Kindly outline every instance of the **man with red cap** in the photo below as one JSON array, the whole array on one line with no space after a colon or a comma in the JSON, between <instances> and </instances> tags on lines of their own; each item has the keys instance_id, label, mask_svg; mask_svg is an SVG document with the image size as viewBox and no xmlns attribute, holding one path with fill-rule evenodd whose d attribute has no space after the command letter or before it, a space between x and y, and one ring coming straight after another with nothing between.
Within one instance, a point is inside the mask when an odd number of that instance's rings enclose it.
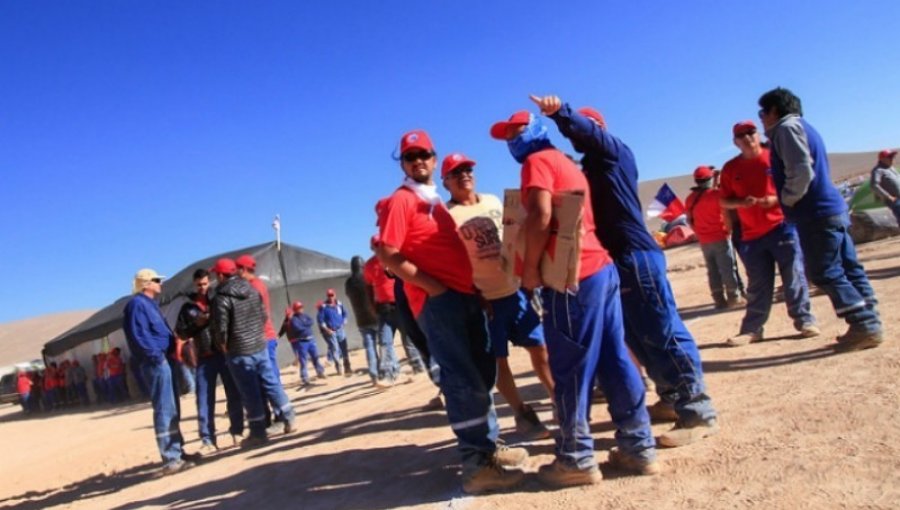
<instances>
[{"instance_id":1,"label":"man with red cap","mask_svg":"<svg viewBox=\"0 0 900 510\"><path fill-rule=\"evenodd\" d=\"M317 320L319 327L323 333L328 350L327 355L328 360L334 363L338 376L342 373L341 363L343 360L343 373L348 377L352 376L352 371L349 359L349 355L345 330L348 314L343 304L337 299L335 290L329 288L326 292L326 298L319 310L317 316Z\"/></svg>"},{"instance_id":2,"label":"man with red cap","mask_svg":"<svg viewBox=\"0 0 900 510\"><path fill-rule=\"evenodd\" d=\"M317 375L320 379L325 377L325 371L319 360L313 330L314 320L304 312L304 306L302 302L296 300L289 311L290 315L288 321L288 339L297 358L300 366L300 374L303 387L308 387L310 383L307 367L307 357L313 365Z\"/></svg>"},{"instance_id":3,"label":"man with red cap","mask_svg":"<svg viewBox=\"0 0 900 510\"><path fill-rule=\"evenodd\" d=\"M404 175L403 183L387 200L380 218L379 244L376 253L385 266L404 281L404 289L412 310L426 337L431 356L440 368L439 384L445 396L448 419L458 441L458 450L462 457L463 491L473 493L508 488L520 482L525 474L519 469L508 470L502 467L520 465L528 455L523 449L497 447L498 425L491 392L496 376L496 361L490 352L486 317L473 284L472 269L466 250L456 231L456 226L437 191L433 178L437 155L426 131L414 130L403 135L400 144L400 165Z\"/></svg>"},{"instance_id":4,"label":"man with red cap","mask_svg":"<svg viewBox=\"0 0 900 510\"><path fill-rule=\"evenodd\" d=\"M552 402L554 397L553 382L540 317L526 294L520 287L519 279L506 272L501 254L503 203L497 196L475 192L474 161L459 153L453 153L444 158L441 170L443 185L452 194L447 206L457 225L459 235L466 247L473 270L474 283L491 305L489 316L489 331L492 349L498 364L497 388L513 410L517 431L529 440L548 438L550 434L531 407L522 401L508 362L509 351L508 342L525 348L529 353L534 371L546 389Z\"/></svg>"},{"instance_id":5,"label":"man with red cap","mask_svg":"<svg viewBox=\"0 0 900 510\"><path fill-rule=\"evenodd\" d=\"M141 269L136 273L133 283L133 296L126 304L123 315L123 328L131 354L139 360L141 373L148 385L153 409L154 430L158 448L164 464L162 470L164 474L172 474L192 466L192 461L185 459L183 448L184 440L180 430L180 405L173 380L171 362L166 355L174 345L175 337L155 300L162 291L162 276L151 269Z\"/></svg>"},{"instance_id":6,"label":"man with red cap","mask_svg":"<svg viewBox=\"0 0 900 510\"><path fill-rule=\"evenodd\" d=\"M277 357L277 336L271 318L271 304L268 289L264 281L257 277L256 272L256 259L247 253L238 257L235 261L238 271L239 276L248 281L252 287L259 292L263 301L264 309L266 314L264 328L264 335L267 341L267 351L273 370L274 375L276 379L281 385L280 372L280 367Z\"/></svg>"},{"instance_id":7,"label":"man with red cap","mask_svg":"<svg viewBox=\"0 0 900 510\"><path fill-rule=\"evenodd\" d=\"M711 294L717 309L738 307L744 304L740 294L740 288L735 257L720 203L720 190L714 184L715 173L709 166L701 166L696 168L693 175L696 185L686 199L687 219L697 236L704 257Z\"/></svg>"},{"instance_id":8,"label":"man with red cap","mask_svg":"<svg viewBox=\"0 0 900 510\"><path fill-rule=\"evenodd\" d=\"M795 328L804 338L818 336L819 330L811 310L808 286L803 267L803 258L795 226L786 222L777 198L770 170L770 151L761 146L755 123L748 120L733 125L733 142L741 152L724 165L720 181L722 207L736 210L741 226L742 238L738 252L745 266L748 277L748 304L738 335L728 339L727 344L736 347L759 341L763 338L763 327L768 319L773 300L776 265L783 284L785 303Z\"/></svg>"},{"instance_id":9,"label":"man with red cap","mask_svg":"<svg viewBox=\"0 0 900 510\"><path fill-rule=\"evenodd\" d=\"M603 478L597 466L589 420L593 382L598 378L609 403L609 411L616 428L617 447L610 452L609 461L618 469L647 475L659 473L655 444L645 403L645 388L637 368L631 360L624 342L618 275L609 255L595 235L594 214L589 205L592 193L584 176L573 162L550 142L547 129L540 119L526 111L518 111L507 120L495 123L489 132L494 139L505 140L512 157L522 165L520 176L522 201L527 214L523 227L525 234L525 250L521 278L521 285L530 293L540 288L544 312L543 325L555 390L560 429L556 444L556 458L553 463L541 467L538 476L546 483L556 486L598 484ZM554 241L551 229L553 194L561 192L583 193L585 197L579 241L579 266L578 283L564 293L542 284L539 260Z\"/></svg>"},{"instance_id":10,"label":"man with red cap","mask_svg":"<svg viewBox=\"0 0 900 510\"><path fill-rule=\"evenodd\" d=\"M878 156L878 162L871 172L870 181L871 188L875 196L886 206L891 210L900 225L900 176L895 168L893 168L893 161L898 151L886 149L881 151Z\"/></svg>"},{"instance_id":11,"label":"man with red cap","mask_svg":"<svg viewBox=\"0 0 900 510\"><path fill-rule=\"evenodd\" d=\"M210 270L216 277L219 283L212 301L211 316L213 337L218 348L226 353L228 364L243 401L250 430L250 435L240 442L244 448L259 446L268 442L264 399L268 399L283 417L284 433L290 433L296 429L294 410L281 385L275 378L270 360L267 353L264 335L265 312L261 295L244 279L237 275L238 270L234 260L221 257Z\"/></svg>"},{"instance_id":12,"label":"man with red cap","mask_svg":"<svg viewBox=\"0 0 900 510\"><path fill-rule=\"evenodd\" d=\"M575 111L556 96L541 97L531 96L542 112L554 121L561 133L571 141L574 149L583 154L582 167L589 184L593 214L597 221L596 235L613 258L621 283L621 293L626 343L653 380L660 399L651 409L655 419L676 419L675 426L660 436L659 444L669 447L684 446L718 433L717 415L706 389L700 355L695 340L681 319L667 275L665 256L646 228L638 195L638 170L632 150L621 140L609 132L604 118L593 108L585 108Z\"/></svg>"}]
</instances>

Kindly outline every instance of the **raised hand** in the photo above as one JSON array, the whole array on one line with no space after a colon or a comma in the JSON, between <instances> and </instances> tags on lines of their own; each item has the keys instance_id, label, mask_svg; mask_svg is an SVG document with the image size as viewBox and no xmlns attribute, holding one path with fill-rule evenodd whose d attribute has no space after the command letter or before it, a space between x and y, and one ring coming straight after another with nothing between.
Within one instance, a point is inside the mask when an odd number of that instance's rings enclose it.
<instances>
[{"instance_id":1,"label":"raised hand","mask_svg":"<svg viewBox=\"0 0 900 510\"><path fill-rule=\"evenodd\" d=\"M532 94L529 97L540 109L544 115L551 115L557 112L562 107L562 103L559 97L554 95L550 95L541 97Z\"/></svg>"}]
</instances>

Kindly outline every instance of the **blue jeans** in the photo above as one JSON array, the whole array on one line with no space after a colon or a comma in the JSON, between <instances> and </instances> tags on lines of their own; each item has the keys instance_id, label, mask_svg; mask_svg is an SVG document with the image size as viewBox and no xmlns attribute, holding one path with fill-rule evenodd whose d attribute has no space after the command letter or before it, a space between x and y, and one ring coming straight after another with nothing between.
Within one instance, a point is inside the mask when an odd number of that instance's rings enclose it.
<instances>
[{"instance_id":1,"label":"blue jeans","mask_svg":"<svg viewBox=\"0 0 900 510\"><path fill-rule=\"evenodd\" d=\"M440 367L440 378L439 385L445 397L447 414L450 426L458 440L458 447L464 466L473 466L494 454L499 430L491 392L496 379L496 360L490 351L486 316L476 296L448 290L438 296L428 297L417 320L426 336L431 355Z\"/></svg>"},{"instance_id":2,"label":"blue jeans","mask_svg":"<svg viewBox=\"0 0 900 510\"><path fill-rule=\"evenodd\" d=\"M881 332L882 326L876 307L877 299L862 265L858 262L854 244L847 230L849 223L846 213L797 224L801 244L805 255L806 273L811 282L824 291L829 297L837 316L844 319L849 325L851 330L863 332Z\"/></svg>"},{"instance_id":3,"label":"blue jeans","mask_svg":"<svg viewBox=\"0 0 900 510\"><path fill-rule=\"evenodd\" d=\"M900 225L900 198L891 203L886 205L887 206L894 216L897 221L898 225Z\"/></svg>"},{"instance_id":4,"label":"blue jeans","mask_svg":"<svg viewBox=\"0 0 900 510\"><path fill-rule=\"evenodd\" d=\"M655 443L645 402L645 389L640 375L625 348L618 274L611 264L580 282L578 293L561 293L549 288L543 288L544 319L543 323L551 370L555 384L555 396L560 425L556 446L556 455L567 463L583 469L595 466L594 443L590 428L591 394L594 379L598 377L609 404L609 411L616 428L616 440L621 450L631 455L648 459L655 459Z\"/></svg>"},{"instance_id":5,"label":"blue jeans","mask_svg":"<svg viewBox=\"0 0 900 510\"><path fill-rule=\"evenodd\" d=\"M773 300L776 264L781 276L788 313L793 320L795 329L800 330L803 326L816 324L816 319L812 314L808 286L803 269L803 257L795 228L791 225L784 223L758 239L743 241L739 252L748 275L748 290L746 310L739 333L762 333L763 327L768 320Z\"/></svg>"},{"instance_id":6,"label":"blue jeans","mask_svg":"<svg viewBox=\"0 0 900 510\"><path fill-rule=\"evenodd\" d=\"M167 362L157 364L146 362L140 365L141 372L148 386L153 409L154 430L159 451L164 463L169 464L180 461L183 451L183 445L184 441L180 430L179 405L176 387L173 381L173 374L171 365Z\"/></svg>"},{"instance_id":7,"label":"blue jeans","mask_svg":"<svg viewBox=\"0 0 900 510\"><path fill-rule=\"evenodd\" d=\"M291 343L292 348L296 355L300 366L300 374L302 382L305 384L309 382L309 377L307 367L306 358L309 357L314 366L318 376L324 376L325 371L319 360L318 356L316 343L314 339L310 338L296 341Z\"/></svg>"},{"instance_id":8,"label":"blue jeans","mask_svg":"<svg viewBox=\"0 0 900 510\"><path fill-rule=\"evenodd\" d=\"M251 435L258 437L266 437L265 403L264 399L269 400L277 410L282 413L287 422L293 421L295 415L292 405L282 387L275 378L271 366L266 348L249 355L228 356L228 365L237 386L240 392L246 412Z\"/></svg>"},{"instance_id":9,"label":"blue jeans","mask_svg":"<svg viewBox=\"0 0 900 510\"><path fill-rule=\"evenodd\" d=\"M394 347L394 337L395 329L385 322L379 321L379 325L377 330L380 352L379 377L390 379L395 379L398 375L400 371L399 362ZM413 353L418 357L418 352L415 347L410 345ZM410 357L410 363L415 367Z\"/></svg>"},{"instance_id":10,"label":"blue jeans","mask_svg":"<svg viewBox=\"0 0 900 510\"><path fill-rule=\"evenodd\" d=\"M186 394L195 392L195 374L193 373L193 369L182 362L175 362L175 365L179 374L183 392Z\"/></svg>"},{"instance_id":11,"label":"blue jeans","mask_svg":"<svg viewBox=\"0 0 900 510\"><path fill-rule=\"evenodd\" d=\"M621 282L621 291L626 343L645 368L653 381L662 400L673 405L682 425L689 426L715 418L716 414L711 399L706 393L701 362L696 342L681 320L666 273L666 263L664 255L658 250L636 250L622 254L615 260Z\"/></svg>"},{"instance_id":12,"label":"blue jeans","mask_svg":"<svg viewBox=\"0 0 900 510\"><path fill-rule=\"evenodd\" d=\"M216 439L215 419L216 387L217 378L221 378L226 398L226 408L230 423L229 432L234 435L242 435L244 427L244 417L241 396L230 372L224 354L215 354L211 356L199 358L197 366L196 393L196 399L199 435L203 443L217 444Z\"/></svg>"},{"instance_id":13,"label":"blue jeans","mask_svg":"<svg viewBox=\"0 0 900 510\"><path fill-rule=\"evenodd\" d=\"M269 357L275 379L281 384L280 373L280 366L278 362L277 355L277 339L273 338L272 339L268 339L267 344L268 357Z\"/></svg>"},{"instance_id":14,"label":"blue jeans","mask_svg":"<svg viewBox=\"0 0 900 510\"><path fill-rule=\"evenodd\" d=\"M379 379L379 360L378 347L376 344L380 339L378 330L374 327L360 327L359 331L362 338L362 342L366 353L368 372L373 382Z\"/></svg>"},{"instance_id":15,"label":"blue jeans","mask_svg":"<svg viewBox=\"0 0 900 510\"><path fill-rule=\"evenodd\" d=\"M323 333L324 338L327 348L327 360L334 363L336 368L340 368L341 361L342 357L340 340L340 336L343 332L343 330L336 330L334 333L330 334L326 332Z\"/></svg>"},{"instance_id":16,"label":"blue jeans","mask_svg":"<svg viewBox=\"0 0 900 510\"><path fill-rule=\"evenodd\" d=\"M22 406L23 412L27 413L31 412L32 408L32 404L30 401L30 391L29 393L21 394L19 395L20 401L20 405Z\"/></svg>"},{"instance_id":17,"label":"blue jeans","mask_svg":"<svg viewBox=\"0 0 900 510\"><path fill-rule=\"evenodd\" d=\"M508 345L510 341L515 345L523 347L537 347L545 344L544 335L541 320L524 291L520 289L514 293L502 298L490 300L493 316L489 322L489 332L492 351L497 358L507 358L509 354Z\"/></svg>"},{"instance_id":18,"label":"blue jeans","mask_svg":"<svg viewBox=\"0 0 900 510\"><path fill-rule=\"evenodd\" d=\"M701 243L700 245L705 261L708 281L711 293L714 297L723 293L727 296L737 296L740 291L734 252L730 240L726 239L721 241L709 243Z\"/></svg>"}]
</instances>

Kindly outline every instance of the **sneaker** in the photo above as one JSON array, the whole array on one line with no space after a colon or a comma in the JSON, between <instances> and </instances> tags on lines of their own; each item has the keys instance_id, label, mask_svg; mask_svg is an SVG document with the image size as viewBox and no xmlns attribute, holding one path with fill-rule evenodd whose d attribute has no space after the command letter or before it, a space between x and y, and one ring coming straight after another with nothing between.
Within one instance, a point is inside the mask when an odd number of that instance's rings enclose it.
<instances>
[{"instance_id":1,"label":"sneaker","mask_svg":"<svg viewBox=\"0 0 900 510\"><path fill-rule=\"evenodd\" d=\"M731 347L737 347L747 345L762 340L762 335L759 333L752 332L740 334L734 337L729 338L726 342L727 345Z\"/></svg>"},{"instance_id":2,"label":"sneaker","mask_svg":"<svg viewBox=\"0 0 900 510\"><path fill-rule=\"evenodd\" d=\"M660 400L655 403L647 407L648 414L650 415L651 422L657 423L664 422L672 422L677 421L678 417L673 405L669 404L662 400Z\"/></svg>"},{"instance_id":3,"label":"sneaker","mask_svg":"<svg viewBox=\"0 0 900 510\"><path fill-rule=\"evenodd\" d=\"M883 342L883 336L882 331L870 332L849 330L843 335L837 337L837 343L834 347L835 352L849 352L867 349L876 347Z\"/></svg>"},{"instance_id":4,"label":"sneaker","mask_svg":"<svg viewBox=\"0 0 900 510\"><path fill-rule=\"evenodd\" d=\"M596 465L583 469L575 467L556 459L552 463L540 467L537 477L545 484L557 487L564 487L599 484L602 480L602 474Z\"/></svg>"},{"instance_id":5,"label":"sneaker","mask_svg":"<svg viewBox=\"0 0 900 510\"><path fill-rule=\"evenodd\" d=\"M164 465L161 471L162 475L169 475L177 473L185 470L190 468L194 466L193 462L182 460L178 460L171 462Z\"/></svg>"},{"instance_id":6,"label":"sneaker","mask_svg":"<svg viewBox=\"0 0 900 510\"><path fill-rule=\"evenodd\" d=\"M550 432L541 422L536 413L531 406L524 404L520 412L515 415L516 431L530 440L546 439L550 437Z\"/></svg>"},{"instance_id":7,"label":"sneaker","mask_svg":"<svg viewBox=\"0 0 900 510\"><path fill-rule=\"evenodd\" d=\"M527 452L524 448L515 448L507 446L504 444L497 444L497 447L494 453L493 460L501 466L508 467L515 467L521 465L529 456Z\"/></svg>"},{"instance_id":8,"label":"sneaker","mask_svg":"<svg viewBox=\"0 0 900 510\"><path fill-rule=\"evenodd\" d=\"M296 419L292 419L288 420L285 420L283 424L283 432L285 435L290 434L297 431Z\"/></svg>"},{"instance_id":9,"label":"sneaker","mask_svg":"<svg viewBox=\"0 0 900 510\"><path fill-rule=\"evenodd\" d=\"M799 331L801 338L810 338L818 336L821 334L821 329L814 324L807 324L802 326Z\"/></svg>"},{"instance_id":10,"label":"sneaker","mask_svg":"<svg viewBox=\"0 0 900 510\"><path fill-rule=\"evenodd\" d=\"M464 492L468 494L481 494L490 491L507 489L513 487L522 481L524 477L524 473L520 470L506 470L491 459L469 470L464 469L463 474L463 482L462 487Z\"/></svg>"},{"instance_id":11,"label":"sneaker","mask_svg":"<svg viewBox=\"0 0 900 510\"><path fill-rule=\"evenodd\" d=\"M251 435L241 440L240 444L241 448L248 449L254 448L258 447L263 446L268 443L268 438L265 436L257 436Z\"/></svg>"},{"instance_id":12,"label":"sneaker","mask_svg":"<svg viewBox=\"0 0 900 510\"><path fill-rule=\"evenodd\" d=\"M686 427L678 423L671 429L660 436L658 440L659 445L667 447L678 447L688 445L710 436L717 434L719 429L716 419L711 419L707 421L699 423L690 427Z\"/></svg>"},{"instance_id":13,"label":"sneaker","mask_svg":"<svg viewBox=\"0 0 900 510\"><path fill-rule=\"evenodd\" d=\"M628 454L622 451L618 447L613 447L609 454L609 462L612 467L619 470L629 472L640 475L655 475L661 472L660 463L655 459L650 460Z\"/></svg>"},{"instance_id":14,"label":"sneaker","mask_svg":"<svg viewBox=\"0 0 900 510\"><path fill-rule=\"evenodd\" d=\"M218 447L214 444L210 442L204 442L200 447L197 452L199 455L204 456L213 454L218 451Z\"/></svg>"}]
</instances>

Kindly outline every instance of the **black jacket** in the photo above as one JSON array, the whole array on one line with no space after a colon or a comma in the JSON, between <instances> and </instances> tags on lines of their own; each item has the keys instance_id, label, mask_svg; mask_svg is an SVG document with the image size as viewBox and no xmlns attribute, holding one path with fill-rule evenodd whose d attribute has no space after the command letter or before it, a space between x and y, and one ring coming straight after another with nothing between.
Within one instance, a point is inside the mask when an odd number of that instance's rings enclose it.
<instances>
[{"instance_id":1,"label":"black jacket","mask_svg":"<svg viewBox=\"0 0 900 510\"><path fill-rule=\"evenodd\" d=\"M217 347L213 341L213 335L210 326L210 315L202 310L197 303L198 293L192 293L187 296L190 301L182 305L177 318L175 329L176 334L183 339L192 338L199 358L203 358L215 354L221 353L221 350ZM212 305L211 298L210 300L210 306Z\"/></svg>"},{"instance_id":2,"label":"black jacket","mask_svg":"<svg viewBox=\"0 0 900 510\"><path fill-rule=\"evenodd\" d=\"M261 296L248 282L237 276L232 276L218 286L211 305L212 317L212 330L214 341L219 348L225 346L225 350L229 356L254 354L266 348L264 333L265 314Z\"/></svg>"},{"instance_id":3,"label":"black jacket","mask_svg":"<svg viewBox=\"0 0 900 510\"><path fill-rule=\"evenodd\" d=\"M345 281L345 293L349 298L354 314L355 319L359 328L373 327L377 327L378 319L374 305L366 288L366 284L362 272L363 262L362 258L358 256L354 256L351 260L351 276Z\"/></svg>"}]
</instances>

